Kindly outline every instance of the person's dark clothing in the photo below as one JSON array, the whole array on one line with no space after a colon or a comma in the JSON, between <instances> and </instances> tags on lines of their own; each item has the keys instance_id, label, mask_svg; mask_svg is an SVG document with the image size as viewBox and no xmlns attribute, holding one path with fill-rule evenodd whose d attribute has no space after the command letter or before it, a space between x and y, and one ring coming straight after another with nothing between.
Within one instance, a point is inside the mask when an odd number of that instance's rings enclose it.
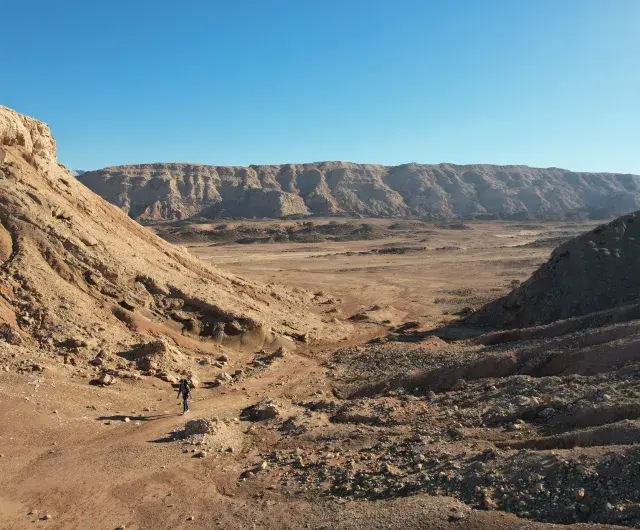
<instances>
[{"instance_id":1,"label":"person's dark clothing","mask_svg":"<svg viewBox=\"0 0 640 530\"><path fill-rule=\"evenodd\" d=\"M191 394L190 384L184 379L182 379L178 390L178 396L183 398L183 413L188 412L189 408L188 400Z\"/></svg>"}]
</instances>

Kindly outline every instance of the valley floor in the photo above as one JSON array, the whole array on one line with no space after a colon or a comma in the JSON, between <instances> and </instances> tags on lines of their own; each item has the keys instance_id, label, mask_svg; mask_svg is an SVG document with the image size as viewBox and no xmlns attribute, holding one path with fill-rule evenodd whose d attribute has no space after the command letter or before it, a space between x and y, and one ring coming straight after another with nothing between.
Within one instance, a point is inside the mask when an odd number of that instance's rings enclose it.
<instances>
[{"instance_id":1,"label":"valley floor","mask_svg":"<svg viewBox=\"0 0 640 530\"><path fill-rule=\"evenodd\" d=\"M325 319L353 320L354 332L336 344L309 343L279 358L265 360L258 352L230 359L229 373L250 363L260 367L252 377L215 387L205 380L195 391L190 415L180 416L176 390L168 383L150 377L106 387L94 386L72 365L47 364L43 371L18 366L13 358L0 356L0 423L0 528L329 528L463 528L467 529L562 528L560 524L601 522L637 525L640 499L635 487L640 460L632 445L637 430L633 420L614 433L574 430L618 426L618 419L638 417L639 379L635 364L619 370L573 373L560 369L546 374L533 362L525 366L521 361L541 344L487 346L467 341L449 342L427 332L509 291L547 259L557 240L592 228L594 223L524 223L486 222L461 227L411 226L383 239L310 243L228 244L184 243L192 254L248 278L302 287L333 303L322 314ZM268 421L248 421L242 410L266 397L275 401L280 415ZM182 431L187 418L215 418L211 434L187 436ZM561 437L583 432L596 443ZM575 414L574 404L597 414Z\"/></svg>"},{"instance_id":2,"label":"valley floor","mask_svg":"<svg viewBox=\"0 0 640 530\"><path fill-rule=\"evenodd\" d=\"M523 281L547 259L556 245L596 226L596 222L568 223L479 222L441 224L374 219L370 220L339 220L340 224L353 225L369 224L386 237L374 240L328 241L318 243L222 244L182 242L192 254L237 274L262 281L298 286L313 291L324 291L345 301L345 315L362 305L391 305L404 315L406 320L417 319L427 325L449 320L451 313L468 306L477 307L510 291L515 282ZM257 226L267 228L273 221L244 223L255 231ZM326 225L330 220L314 221L315 226Z\"/></svg>"}]
</instances>

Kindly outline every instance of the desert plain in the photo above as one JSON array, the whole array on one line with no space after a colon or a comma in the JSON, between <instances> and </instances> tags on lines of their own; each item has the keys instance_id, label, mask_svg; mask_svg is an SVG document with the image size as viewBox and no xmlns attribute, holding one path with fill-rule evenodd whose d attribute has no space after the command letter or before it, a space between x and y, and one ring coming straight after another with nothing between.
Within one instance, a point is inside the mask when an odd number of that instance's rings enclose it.
<instances>
[{"instance_id":1,"label":"desert plain","mask_svg":"<svg viewBox=\"0 0 640 530\"><path fill-rule=\"evenodd\" d=\"M452 406L430 402L426 391L417 395L389 394L358 405L335 420L337 410L352 400L336 398L341 388L361 384L411 357L459 355L464 347L435 338L420 342L421 352L367 352L367 343L410 321L420 330L438 327L508 292L543 263L558 242L594 228L595 222L515 222L499 221L448 223L370 219L313 219L312 224L372 225L372 239L285 243L214 243L179 234L215 228L205 224L183 224L171 241L187 248L189 253L246 278L303 288L322 301L315 309L325 320L339 319L352 323L337 342L309 342L263 363L247 378L229 385L209 386L217 372L244 369L266 355L245 348L219 370L204 365L201 386L195 390L189 417L182 417L174 386L158 379L126 382L111 386L91 385L89 373L69 377L70 365L47 365L45 371L25 374L14 371L3 373L1 390L4 405L0 412L0 462L4 479L0 488L1 528L526 528L551 527L502 512L472 509L462 493L438 483L398 492L384 482L377 488L341 490L345 471L373 468L396 484L419 467L428 471L430 459L455 464L470 454L493 450L494 442L531 437L530 431L507 431L501 426L471 428L460 436L447 433L478 395ZM264 422L242 420L242 410L266 398L279 406L278 417ZM213 434L180 437L186 419L215 418L218 426ZM231 221L222 231L238 226L262 227L300 225L299 221ZM571 449L544 454L571 458ZM390 454L389 471L379 471ZM167 225L149 227L166 234ZM496 399L495 410L509 404ZM416 457L404 453L417 446Z\"/></svg>"}]
</instances>

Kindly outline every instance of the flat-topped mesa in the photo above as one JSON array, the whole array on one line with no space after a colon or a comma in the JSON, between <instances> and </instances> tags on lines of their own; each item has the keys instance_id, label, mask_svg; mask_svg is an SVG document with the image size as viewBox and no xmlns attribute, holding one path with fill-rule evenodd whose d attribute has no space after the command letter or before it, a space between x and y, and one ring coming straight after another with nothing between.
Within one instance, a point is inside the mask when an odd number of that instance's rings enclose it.
<instances>
[{"instance_id":1,"label":"flat-topped mesa","mask_svg":"<svg viewBox=\"0 0 640 530\"><path fill-rule=\"evenodd\" d=\"M199 261L183 249L167 243L92 192L55 161L55 142L46 125L0 106L0 348L5 342L26 343L43 351L57 352L57 348L90 343L96 348L111 351L135 344L145 337L165 336L187 348L237 346L257 347L272 340L301 339L306 336L332 338L338 326L326 323L309 309L311 295L305 291L247 281Z\"/></svg>"},{"instance_id":2,"label":"flat-topped mesa","mask_svg":"<svg viewBox=\"0 0 640 530\"><path fill-rule=\"evenodd\" d=\"M497 218L512 217L561 218L568 215L606 218L640 208L640 177L626 174L594 173L578 173L556 168L541 169L524 166L462 165L446 164L434 165L412 164L388 166L334 162L232 167L176 163L145 164L111 167L82 174L79 180L137 220L177 220L190 218L259 217L275 218L294 215L353 215L395 217L478 217Z\"/></svg>"}]
</instances>

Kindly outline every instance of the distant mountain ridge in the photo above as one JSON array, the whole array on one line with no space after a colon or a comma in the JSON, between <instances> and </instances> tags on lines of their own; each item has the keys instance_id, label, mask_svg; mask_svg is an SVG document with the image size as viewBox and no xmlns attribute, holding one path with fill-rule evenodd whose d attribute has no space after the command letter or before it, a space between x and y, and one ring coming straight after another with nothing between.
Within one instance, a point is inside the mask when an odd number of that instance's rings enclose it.
<instances>
[{"instance_id":1,"label":"distant mountain ridge","mask_svg":"<svg viewBox=\"0 0 640 530\"><path fill-rule=\"evenodd\" d=\"M517 217L555 218L576 215L605 218L640 209L640 176L628 174L573 172L557 168L533 168L526 166L469 165L440 164L436 165L410 164L391 166L337 162L322 162L306 164L267 165L243 167L212 166L183 163L157 163L110 167L78 175L78 180L137 220L177 220L190 218L259 217L273 218L301 215L352 215L394 217L468 218Z\"/></svg>"}]
</instances>

